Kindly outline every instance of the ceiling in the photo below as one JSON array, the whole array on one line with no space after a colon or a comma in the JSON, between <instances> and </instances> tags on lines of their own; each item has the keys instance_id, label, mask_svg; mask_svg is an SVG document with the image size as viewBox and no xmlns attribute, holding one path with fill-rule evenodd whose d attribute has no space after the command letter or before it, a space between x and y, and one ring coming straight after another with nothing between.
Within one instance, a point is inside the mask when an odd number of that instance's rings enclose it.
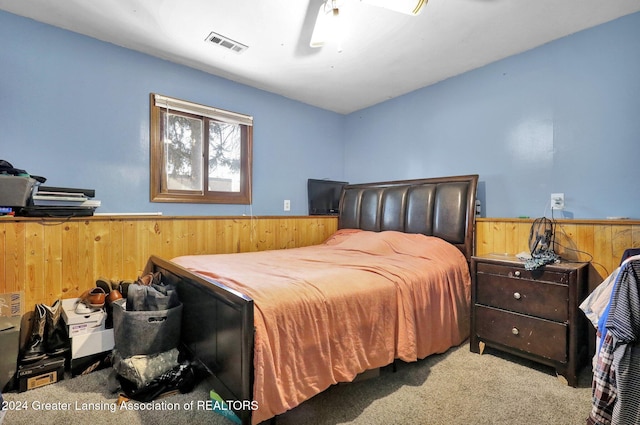
<instances>
[{"instance_id":1,"label":"ceiling","mask_svg":"<svg viewBox=\"0 0 640 425\"><path fill-rule=\"evenodd\" d=\"M576 32L640 10L640 0L430 0L418 16L411 16L369 5L356 0L341 0L340 14L345 26L341 53L333 43L320 48L308 47L321 0L63 0L0 0L0 9L184 65L325 109L345 114L376 104ZM244 52L236 53L204 40L212 31L248 46Z\"/></svg>"}]
</instances>

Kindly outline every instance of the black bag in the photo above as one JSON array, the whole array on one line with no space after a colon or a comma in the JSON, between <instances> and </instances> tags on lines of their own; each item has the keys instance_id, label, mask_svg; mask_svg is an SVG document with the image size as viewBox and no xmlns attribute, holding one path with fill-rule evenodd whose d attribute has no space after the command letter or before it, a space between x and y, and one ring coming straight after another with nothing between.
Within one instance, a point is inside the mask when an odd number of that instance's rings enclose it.
<instances>
[{"instance_id":1,"label":"black bag","mask_svg":"<svg viewBox=\"0 0 640 425\"><path fill-rule=\"evenodd\" d=\"M31 175L24 170L20 169L14 168L12 164L5 160L0 160L0 174L7 174L17 176L29 176L34 179L40 183L44 183L46 180L46 178L39 176Z\"/></svg>"},{"instance_id":2,"label":"black bag","mask_svg":"<svg viewBox=\"0 0 640 425\"><path fill-rule=\"evenodd\" d=\"M151 381L142 388L137 388L134 383L120 376L118 378L122 389L126 396L134 400L142 402L148 402L153 400L162 394L171 391L177 390L184 394L192 391L197 383L196 374L193 366L189 363L183 363L164 373Z\"/></svg>"}]
</instances>

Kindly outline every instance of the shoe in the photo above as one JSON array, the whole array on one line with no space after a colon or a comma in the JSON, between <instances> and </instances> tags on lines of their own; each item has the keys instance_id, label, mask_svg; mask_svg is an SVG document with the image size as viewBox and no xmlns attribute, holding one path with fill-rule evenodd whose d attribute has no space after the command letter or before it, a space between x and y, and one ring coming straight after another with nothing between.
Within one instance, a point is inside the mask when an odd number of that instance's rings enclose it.
<instances>
[{"instance_id":1,"label":"shoe","mask_svg":"<svg viewBox=\"0 0 640 425\"><path fill-rule=\"evenodd\" d=\"M130 280L125 280L121 281L119 286L119 290L123 298L127 298L129 286L135 283L134 281Z\"/></svg>"},{"instance_id":2,"label":"shoe","mask_svg":"<svg viewBox=\"0 0 640 425\"><path fill-rule=\"evenodd\" d=\"M76 303L75 310L76 314L87 314L92 312L103 308L105 304L106 295L104 290L100 287L96 287L92 289L85 291L81 296Z\"/></svg>"},{"instance_id":3,"label":"shoe","mask_svg":"<svg viewBox=\"0 0 640 425\"><path fill-rule=\"evenodd\" d=\"M114 290L118 290L120 289L121 281L119 280L111 280L111 289Z\"/></svg>"},{"instance_id":4,"label":"shoe","mask_svg":"<svg viewBox=\"0 0 640 425\"><path fill-rule=\"evenodd\" d=\"M154 273L149 273L141 277L139 277L136 283L140 285L149 286L155 284L160 284L162 276L160 272L156 272Z\"/></svg>"},{"instance_id":5,"label":"shoe","mask_svg":"<svg viewBox=\"0 0 640 425\"><path fill-rule=\"evenodd\" d=\"M74 310L76 314L81 315L87 315L95 312L96 310L91 308L83 303L81 301L82 298L78 298L75 304Z\"/></svg>"},{"instance_id":6,"label":"shoe","mask_svg":"<svg viewBox=\"0 0 640 425\"><path fill-rule=\"evenodd\" d=\"M123 297L119 290L116 289L112 289L106 298L107 304L111 304L117 300L123 298Z\"/></svg>"},{"instance_id":7,"label":"shoe","mask_svg":"<svg viewBox=\"0 0 640 425\"><path fill-rule=\"evenodd\" d=\"M90 290L84 297L82 302L92 308L97 309L104 307L106 297L106 293L101 287L97 287Z\"/></svg>"},{"instance_id":8,"label":"shoe","mask_svg":"<svg viewBox=\"0 0 640 425\"><path fill-rule=\"evenodd\" d=\"M33 320L31 334L30 338L21 358L21 363L31 363L43 359L47 357L44 346L45 331L46 325L46 308L41 304L36 304L33 315Z\"/></svg>"},{"instance_id":9,"label":"shoe","mask_svg":"<svg viewBox=\"0 0 640 425\"><path fill-rule=\"evenodd\" d=\"M56 300L51 307L44 305L46 320L46 326L44 344L46 354L50 356L54 356L62 354L66 352L70 349L68 336L65 327L60 319L62 309L60 300Z\"/></svg>"},{"instance_id":10,"label":"shoe","mask_svg":"<svg viewBox=\"0 0 640 425\"><path fill-rule=\"evenodd\" d=\"M99 277L96 282L96 287L100 288L104 291L105 295L105 299L108 305L117 300L122 298L122 294L119 290L120 286L120 281L109 280L103 277Z\"/></svg>"},{"instance_id":11,"label":"shoe","mask_svg":"<svg viewBox=\"0 0 640 425\"><path fill-rule=\"evenodd\" d=\"M101 277L96 280L96 287L98 287L102 289L104 293L108 295L110 293L111 289L111 281L106 278L102 277Z\"/></svg>"}]
</instances>

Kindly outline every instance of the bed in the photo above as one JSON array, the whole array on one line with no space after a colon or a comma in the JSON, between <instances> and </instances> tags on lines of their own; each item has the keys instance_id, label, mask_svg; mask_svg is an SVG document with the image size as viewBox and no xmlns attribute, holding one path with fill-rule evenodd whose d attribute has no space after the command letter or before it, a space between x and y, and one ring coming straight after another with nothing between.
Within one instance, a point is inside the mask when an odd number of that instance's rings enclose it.
<instances>
[{"instance_id":1,"label":"bed","mask_svg":"<svg viewBox=\"0 0 640 425\"><path fill-rule=\"evenodd\" d=\"M412 361L441 352L466 340L469 330L470 281L468 265L473 249L473 233L477 175L458 176L350 185L345 186L341 195L338 231L322 244L310 247L248 253L186 256L167 260L152 256L144 272L160 272L166 282L176 285L183 305L182 344L211 375L213 388L233 409L244 424L260 423L287 411L336 383L352 381L358 374L390 364L395 360Z\"/></svg>"}]
</instances>

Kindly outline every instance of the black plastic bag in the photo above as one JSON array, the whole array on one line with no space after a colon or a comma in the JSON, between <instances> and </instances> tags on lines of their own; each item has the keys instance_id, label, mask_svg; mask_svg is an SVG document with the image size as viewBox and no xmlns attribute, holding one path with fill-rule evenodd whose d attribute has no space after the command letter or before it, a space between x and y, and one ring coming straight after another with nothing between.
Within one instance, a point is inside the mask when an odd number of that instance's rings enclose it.
<instances>
[{"instance_id":1,"label":"black plastic bag","mask_svg":"<svg viewBox=\"0 0 640 425\"><path fill-rule=\"evenodd\" d=\"M189 393L194 389L198 381L196 375L194 366L190 363L182 363L154 379L142 388L137 388L134 383L120 376L118 378L122 390L127 397L134 400L142 402L149 402L161 395L168 392L177 390L181 393Z\"/></svg>"},{"instance_id":2,"label":"black plastic bag","mask_svg":"<svg viewBox=\"0 0 640 425\"><path fill-rule=\"evenodd\" d=\"M0 174L7 174L15 176L29 176L34 179L40 183L46 182L46 178L39 176L31 175L24 170L13 167L12 164L5 160L0 160Z\"/></svg>"}]
</instances>

